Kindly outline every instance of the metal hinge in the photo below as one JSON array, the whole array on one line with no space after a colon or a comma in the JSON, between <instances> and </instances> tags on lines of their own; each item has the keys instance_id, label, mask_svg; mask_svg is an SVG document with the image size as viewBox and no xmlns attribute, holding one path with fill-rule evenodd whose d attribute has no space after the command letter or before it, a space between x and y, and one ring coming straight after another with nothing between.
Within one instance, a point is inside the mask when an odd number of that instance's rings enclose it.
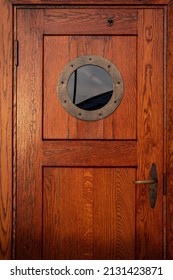
<instances>
[{"instance_id":1,"label":"metal hinge","mask_svg":"<svg viewBox=\"0 0 173 280\"><path fill-rule=\"evenodd\" d=\"M19 60L18 62L19 48L19 44L18 40L15 40L14 43L14 64L17 68L18 66L19 62L18 64Z\"/></svg>"},{"instance_id":2,"label":"metal hinge","mask_svg":"<svg viewBox=\"0 0 173 280\"><path fill-rule=\"evenodd\" d=\"M167 177L165 173L163 173L163 195L166 196L167 194Z\"/></svg>"}]
</instances>

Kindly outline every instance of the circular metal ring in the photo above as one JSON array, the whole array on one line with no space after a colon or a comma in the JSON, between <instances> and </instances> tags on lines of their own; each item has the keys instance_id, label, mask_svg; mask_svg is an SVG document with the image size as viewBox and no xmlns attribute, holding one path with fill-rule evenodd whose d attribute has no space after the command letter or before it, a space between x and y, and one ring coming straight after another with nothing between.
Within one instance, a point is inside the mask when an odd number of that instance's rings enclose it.
<instances>
[{"instance_id":1,"label":"circular metal ring","mask_svg":"<svg viewBox=\"0 0 173 280\"><path fill-rule=\"evenodd\" d=\"M123 97L124 85L122 75L114 64L108 60L102 57L94 55L84 55L77 58L69 63L63 70L59 78L57 90L58 96L62 105L67 112L73 116L81 120L89 121L93 121L100 120L108 116L117 109ZM96 110L90 111L85 110L80 108L73 104L69 97L68 92L68 82L70 77L75 70L81 67L87 65L91 65L98 66L102 68L107 71L111 78L113 83L113 92L112 96L107 104L101 108Z\"/></svg>"}]
</instances>

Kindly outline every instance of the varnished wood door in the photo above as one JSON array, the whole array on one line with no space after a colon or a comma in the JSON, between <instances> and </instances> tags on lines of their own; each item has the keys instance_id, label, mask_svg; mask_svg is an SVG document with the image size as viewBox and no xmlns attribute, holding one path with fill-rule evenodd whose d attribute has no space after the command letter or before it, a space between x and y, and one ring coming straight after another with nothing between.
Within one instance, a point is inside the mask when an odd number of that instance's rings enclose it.
<instances>
[{"instance_id":1,"label":"varnished wood door","mask_svg":"<svg viewBox=\"0 0 173 280\"><path fill-rule=\"evenodd\" d=\"M140 9L94 8L77 8L17 9L17 39L19 43L19 55L17 73L17 190L16 233L16 259L163 259L163 231L162 227L163 213L162 197L163 167L163 9ZM57 96L57 82L63 68L72 60L81 55L87 54L98 55L106 58L116 65L123 76L124 84L124 95L121 103L117 110L105 119L93 122L81 121L70 115L64 110ZM156 163L158 176L158 195L155 208L151 209L147 185L134 185L133 181L148 179L152 162ZM111 16L116 21L112 27L107 26L107 20Z\"/></svg>"}]
</instances>

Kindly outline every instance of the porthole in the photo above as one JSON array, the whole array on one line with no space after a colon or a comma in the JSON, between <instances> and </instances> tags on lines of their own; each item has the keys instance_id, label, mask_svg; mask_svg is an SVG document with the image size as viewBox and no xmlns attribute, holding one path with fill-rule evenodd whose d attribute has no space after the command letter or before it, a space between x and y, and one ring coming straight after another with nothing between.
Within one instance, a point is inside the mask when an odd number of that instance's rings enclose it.
<instances>
[{"instance_id":1,"label":"porthole","mask_svg":"<svg viewBox=\"0 0 173 280\"><path fill-rule=\"evenodd\" d=\"M122 99L123 95L123 79L119 71L115 65L111 62L103 57L92 55L85 55L77 58L69 63L63 70L60 76L58 83L58 94L60 101L62 105L68 113L79 119L89 121L93 121L102 119L108 116L117 109Z\"/></svg>"}]
</instances>

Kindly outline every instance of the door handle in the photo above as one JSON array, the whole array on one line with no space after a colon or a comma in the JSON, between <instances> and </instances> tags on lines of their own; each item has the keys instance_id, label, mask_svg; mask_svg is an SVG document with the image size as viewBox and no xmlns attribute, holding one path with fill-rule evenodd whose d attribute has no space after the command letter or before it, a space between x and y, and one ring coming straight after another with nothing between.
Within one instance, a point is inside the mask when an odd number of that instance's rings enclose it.
<instances>
[{"instance_id":1,"label":"door handle","mask_svg":"<svg viewBox=\"0 0 173 280\"><path fill-rule=\"evenodd\" d=\"M149 180L143 180L139 181L141 180L134 181L134 184L154 184L158 182L158 180L156 179L151 180L153 179Z\"/></svg>"},{"instance_id":2,"label":"door handle","mask_svg":"<svg viewBox=\"0 0 173 280\"><path fill-rule=\"evenodd\" d=\"M149 179L147 180L140 180L134 181L134 184L146 184L150 186L148 186L149 192L150 202L151 208L155 208L156 201L157 199L157 195L158 181L157 172L155 163L152 163L151 169L150 172Z\"/></svg>"}]
</instances>

